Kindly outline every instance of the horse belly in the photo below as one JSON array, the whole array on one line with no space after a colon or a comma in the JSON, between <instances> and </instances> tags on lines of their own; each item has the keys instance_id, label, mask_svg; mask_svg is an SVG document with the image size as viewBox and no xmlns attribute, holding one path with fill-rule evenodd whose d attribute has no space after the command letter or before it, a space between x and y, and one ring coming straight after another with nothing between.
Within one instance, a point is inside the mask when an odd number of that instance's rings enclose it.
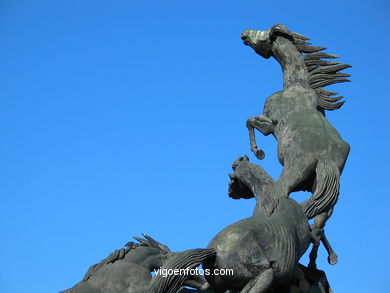
<instances>
[{"instance_id":1,"label":"horse belly","mask_svg":"<svg viewBox=\"0 0 390 293\"><path fill-rule=\"evenodd\" d=\"M295 231L290 231L289 227L280 222L271 222L268 216L262 217L256 217L250 218L246 221L236 226L232 225L226 228L217 235L210 243L208 247L216 249L216 256L215 261L204 262L204 268L212 272L216 269L232 270L233 274L223 276L205 275L206 279L215 291L225 292L227 290L240 290L252 279L268 268L272 267L276 277L283 281L290 276L296 264L300 257L300 251L296 244L297 239Z\"/></svg>"},{"instance_id":2,"label":"horse belly","mask_svg":"<svg viewBox=\"0 0 390 293\"><path fill-rule=\"evenodd\" d=\"M297 247L297 240L295 236L296 235L295 231L290 231L289 227L285 225L280 224L276 223L269 224L264 226L265 233L268 237L268 240L263 247L264 253L268 261L272 267L276 278L283 282L285 278L289 277L300 257Z\"/></svg>"}]
</instances>

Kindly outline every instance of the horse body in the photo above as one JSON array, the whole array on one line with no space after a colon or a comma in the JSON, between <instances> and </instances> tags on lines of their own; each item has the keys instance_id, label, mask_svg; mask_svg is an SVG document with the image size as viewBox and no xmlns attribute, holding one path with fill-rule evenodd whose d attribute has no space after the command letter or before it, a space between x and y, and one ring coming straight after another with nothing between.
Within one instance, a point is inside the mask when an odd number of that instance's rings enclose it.
<instances>
[{"instance_id":1,"label":"horse body","mask_svg":"<svg viewBox=\"0 0 390 293\"><path fill-rule=\"evenodd\" d=\"M227 290L245 292L252 290L262 292L270 286L278 286L287 283L291 278L296 265L310 244L310 227L300 205L291 199L283 197L282 191L278 188L276 183L263 169L244 160L239 163L235 168L233 183L231 187L233 198L243 198L256 197L257 203L252 217L242 220L227 227L214 237L207 247L216 250L216 259L208 259L202 265L210 270L219 269L233 269L233 275L206 275L206 279L214 290L218 292L223 292ZM233 195L241 193L237 190L240 184L250 192L250 196ZM255 281L265 276L270 276L260 282L264 289L257 288L253 289ZM267 207L270 197L274 200L275 204L270 211Z\"/></svg>"},{"instance_id":2,"label":"horse body","mask_svg":"<svg viewBox=\"0 0 390 293\"><path fill-rule=\"evenodd\" d=\"M100 262L90 267L82 280L71 288L60 293L176 293L184 286L188 286L199 289L204 289L209 286L201 276L193 275L165 275L157 274L153 278L151 272L159 269L168 270L195 268L205 259L211 257L215 254L214 250L206 249L194 249L176 253L170 252L169 248L147 235L143 234L146 239L135 237L140 243L129 242L126 249L116 250Z\"/></svg>"},{"instance_id":3,"label":"horse body","mask_svg":"<svg viewBox=\"0 0 390 293\"><path fill-rule=\"evenodd\" d=\"M152 278L150 272L154 269L160 268L168 258L168 253L156 247L140 246L136 246L126 251L123 248L123 254L118 250L99 263L90 267L82 281L77 284L72 288L64 291L61 293L79 293L88 292L92 293L141 292L145 291Z\"/></svg>"},{"instance_id":4,"label":"horse body","mask_svg":"<svg viewBox=\"0 0 390 293\"><path fill-rule=\"evenodd\" d=\"M278 181L287 197L292 191L307 190L313 192L313 196L303 204L306 214L310 218L331 210L337 201L339 189L339 178L349 153L349 146L325 117L324 110L332 110L340 108L343 102L337 102L341 97L334 98L330 97L334 92L327 91L321 87L334 83L348 80L340 78L350 75L337 72L351 66L320 60L322 58L335 58L336 56L318 52L326 48L309 46L306 42L307 38L292 32L282 25L276 25L267 31L257 31L247 30L242 35L245 44L251 46L257 53L266 58L273 56L281 65L283 72L284 89L270 96L266 101L264 108L264 114L248 119L247 125L250 131L251 146L256 155L260 159L264 158L264 153L256 147L253 129L257 129L265 135L272 133L278 141L278 158L284 168ZM335 186L330 187L328 182L335 182ZM311 52L312 54L302 55L302 52ZM320 64L328 65L320 67Z\"/></svg>"},{"instance_id":5,"label":"horse body","mask_svg":"<svg viewBox=\"0 0 390 293\"><path fill-rule=\"evenodd\" d=\"M287 196L293 191L306 190L315 192L314 180L318 161L325 157L332 159L341 173L344 167L349 151L349 145L341 137L337 131L319 111L303 102L298 104L297 97L304 97L311 94L315 95L314 91L297 87L293 87L274 94L267 99L264 109L264 115L276 123L273 133L278 142L278 158L280 162L284 167L282 174L278 180Z\"/></svg>"},{"instance_id":6,"label":"horse body","mask_svg":"<svg viewBox=\"0 0 390 293\"><path fill-rule=\"evenodd\" d=\"M290 199L282 199L273 215L269 217L263 213L254 216L240 221L227 227L218 234L209 244L207 248L215 248L217 256L215 262L211 268L214 269L233 269L234 276L221 276L211 279L206 277L213 289L220 288L223 290L241 290L248 282L267 269L272 268L276 280L279 280L275 284L282 284L288 281L297 263L306 250L310 242L309 233L309 226L300 206L297 204L292 204ZM282 212L286 207L290 214L293 210L301 216L297 218L305 221L301 222L294 217L294 221L290 221Z\"/></svg>"},{"instance_id":7,"label":"horse body","mask_svg":"<svg viewBox=\"0 0 390 293\"><path fill-rule=\"evenodd\" d=\"M264 108L264 114L250 118L246 121L250 136L251 149L259 160L264 158L264 152L256 146L254 128L266 135L273 134L278 142L278 159L284 168L277 182L283 190L285 196L289 196L291 192L303 190L312 192L312 196L301 204L308 219L315 218L315 223L313 227L322 229L332 213L339 196L340 175L344 168L350 149L349 144L343 140L337 131L325 117L325 110L335 110L341 107L345 101L338 102L343 97L331 97L337 93L324 89L328 85L347 81L348 74L338 72L352 66L323 60L323 58L337 58L337 56L321 52L325 47L314 47L307 43L308 38L290 31L284 25L275 25L267 31L246 30L242 33L241 37L246 45L250 46L260 55L265 58L274 57L281 65L283 72L284 89L270 96L266 101ZM329 263L333 264L337 262L337 258L324 235L322 240L329 254ZM315 266L316 250L311 255L311 266Z\"/></svg>"}]
</instances>

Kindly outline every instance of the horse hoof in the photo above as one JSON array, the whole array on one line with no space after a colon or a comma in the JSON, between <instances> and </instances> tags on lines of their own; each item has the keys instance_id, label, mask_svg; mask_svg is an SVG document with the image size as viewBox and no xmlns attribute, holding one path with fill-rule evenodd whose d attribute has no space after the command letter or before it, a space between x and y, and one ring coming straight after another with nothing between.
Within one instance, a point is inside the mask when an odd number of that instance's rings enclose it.
<instances>
[{"instance_id":1,"label":"horse hoof","mask_svg":"<svg viewBox=\"0 0 390 293\"><path fill-rule=\"evenodd\" d=\"M329 255L328 258L328 263L332 265L333 265L337 264L338 260L338 258L336 254L334 253L333 253Z\"/></svg>"},{"instance_id":2,"label":"horse hoof","mask_svg":"<svg viewBox=\"0 0 390 293\"><path fill-rule=\"evenodd\" d=\"M255 155L258 160L263 160L265 158L265 154L263 150L259 149L256 149L254 152Z\"/></svg>"}]
</instances>

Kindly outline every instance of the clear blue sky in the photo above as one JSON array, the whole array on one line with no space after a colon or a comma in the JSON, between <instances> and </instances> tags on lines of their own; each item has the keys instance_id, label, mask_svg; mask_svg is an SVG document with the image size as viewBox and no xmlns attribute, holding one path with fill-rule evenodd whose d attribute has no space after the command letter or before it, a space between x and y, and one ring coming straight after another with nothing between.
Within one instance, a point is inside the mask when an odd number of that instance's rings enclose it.
<instances>
[{"instance_id":1,"label":"clear blue sky","mask_svg":"<svg viewBox=\"0 0 390 293\"><path fill-rule=\"evenodd\" d=\"M227 197L228 172L235 158L246 153L256 162L250 151L245 120L261 112L265 98L282 87L282 75L276 60L264 60L242 44L239 33L246 28L267 29L275 23L282 23L292 30L310 37L313 44L328 47L328 52L341 55L341 61L351 64L352 82L331 87L346 97L347 102L342 109L329 114L328 118L352 148L342 179L340 200L327 227L327 235L339 256L339 265L329 266L322 247L318 266L325 270L335 292L384 292L388 289L389 233L389 128L389 3L385 1L80 1L2 1L0 5L0 125L1 129L0 160L0 260L0 293L47 293L69 288L81 279L88 267L124 245L132 236L147 233L176 251L205 246L222 228L253 213L254 201L235 201ZM282 169L276 158L276 143L273 137L258 137L258 143L266 150L266 157L260 164L276 179ZM296 197L299 202L308 195Z\"/></svg>"}]
</instances>

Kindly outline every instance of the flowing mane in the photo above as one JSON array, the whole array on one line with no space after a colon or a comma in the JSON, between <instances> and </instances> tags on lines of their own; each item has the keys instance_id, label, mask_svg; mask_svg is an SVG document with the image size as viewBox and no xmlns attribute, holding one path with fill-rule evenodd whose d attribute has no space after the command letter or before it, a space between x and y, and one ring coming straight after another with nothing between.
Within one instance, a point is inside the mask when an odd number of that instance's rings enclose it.
<instances>
[{"instance_id":1,"label":"flowing mane","mask_svg":"<svg viewBox=\"0 0 390 293\"><path fill-rule=\"evenodd\" d=\"M105 265L116 262L116 261L124 258L128 252L135 249L139 247L149 247L159 249L165 253L169 253L169 248L163 245L152 238L146 234L142 234L145 239L137 237L133 238L140 243L135 243L131 241L125 244L125 248L118 249L113 252L107 257L98 263L90 267L84 276L82 280L84 282L88 280L97 271Z\"/></svg>"},{"instance_id":2,"label":"flowing mane","mask_svg":"<svg viewBox=\"0 0 390 293\"><path fill-rule=\"evenodd\" d=\"M303 56L305 65L309 75L309 85L316 91L318 98L318 104L317 109L324 114L324 110L334 110L338 109L343 105L345 101L339 101L344 97L342 96L331 97L338 94L337 92L327 90L323 87L333 84L351 81L346 77L350 77L350 75L339 71L352 67L351 65L338 62L323 60L321 59L334 59L341 56L320 52L326 49L325 47L321 47L313 46L308 42L309 38L297 33L283 30L279 32L290 37L297 49Z\"/></svg>"}]
</instances>

